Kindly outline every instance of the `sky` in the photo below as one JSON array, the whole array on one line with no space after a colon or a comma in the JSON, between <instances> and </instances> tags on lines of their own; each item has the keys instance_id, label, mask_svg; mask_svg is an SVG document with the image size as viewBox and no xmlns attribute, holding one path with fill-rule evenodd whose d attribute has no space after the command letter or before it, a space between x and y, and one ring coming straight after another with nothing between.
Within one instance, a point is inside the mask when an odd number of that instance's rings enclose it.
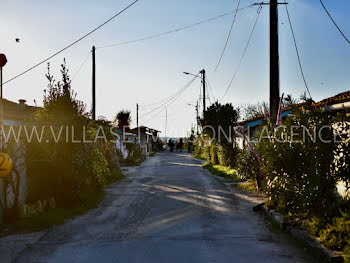
<instances>
[{"instance_id":1,"label":"sky","mask_svg":"<svg viewBox=\"0 0 350 263\"><path fill-rule=\"evenodd\" d=\"M118 111L124 109L132 111L132 126L136 126L136 103L140 104L140 124L161 130L163 136L186 136L195 122L195 108L189 104L195 104L200 95L200 79L196 79L177 100L167 108L167 121L164 107L154 110L159 105L152 105L174 94L192 80L191 76L181 73L185 71L196 74L204 67L213 93L207 101L207 106L215 100L232 103L236 107L268 100L269 92L269 7L264 6L243 62L225 98L221 100L237 66L256 18L257 7L248 8L239 12L223 59L218 69L214 71L224 45L232 20L233 14L207 23L165 36L131 44L106 48L99 47L132 40L178 28L234 10L238 0L140 0L136 5L82 41L50 60L51 71L58 81L60 65L65 57L72 79L72 87L78 99L86 103L87 110L91 110L91 46L96 45L97 115L112 120ZM0 0L1 9L0 26L0 53L6 54L8 62L3 71L4 81L20 73L66 46L102 23L129 4L133 0L51 0ZM289 0L289 9L305 74L313 99L317 101L350 90L350 46L342 37L323 10L319 0ZM299 69L293 41L284 6L280 5L279 10L280 66L280 92L298 97L306 91ZM14 101L25 99L29 105L42 105L43 92L48 82L45 77L48 68L46 63L3 86L4 98ZM344 33L350 38L350 0L324 0L325 4ZM250 5L254 0L241 0L241 8ZM16 43L15 38L20 38L20 43Z\"/></svg>"}]
</instances>

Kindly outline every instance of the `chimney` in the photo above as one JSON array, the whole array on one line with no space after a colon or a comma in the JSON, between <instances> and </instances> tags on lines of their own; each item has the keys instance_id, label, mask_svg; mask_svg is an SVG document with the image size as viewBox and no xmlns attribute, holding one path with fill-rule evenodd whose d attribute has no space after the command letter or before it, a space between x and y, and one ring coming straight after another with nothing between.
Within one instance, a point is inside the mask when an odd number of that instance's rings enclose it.
<instances>
[{"instance_id":1,"label":"chimney","mask_svg":"<svg viewBox=\"0 0 350 263\"><path fill-rule=\"evenodd\" d=\"M22 110L27 106L26 102L27 101L23 99L19 99L19 105L18 106L20 110Z\"/></svg>"}]
</instances>

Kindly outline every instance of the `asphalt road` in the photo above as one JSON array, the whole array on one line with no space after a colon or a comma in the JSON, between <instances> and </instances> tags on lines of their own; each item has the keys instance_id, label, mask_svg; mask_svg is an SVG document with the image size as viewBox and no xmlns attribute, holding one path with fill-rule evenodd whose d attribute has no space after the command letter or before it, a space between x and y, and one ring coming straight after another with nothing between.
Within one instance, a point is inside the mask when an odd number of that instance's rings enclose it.
<instances>
[{"instance_id":1,"label":"asphalt road","mask_svg":"<svg viewBox=\"0 0 350 263\"><path fill-rule=\"evenodd\" d=\"M12 262L49 262L58 263L101 262L105 263L114 262L177 262L205 263L210 262L312 262L305 251L295 244L283 234L271 230L266 219L251 210L258 200L236 192L231 192L228 186L220 179L210 174L202 168L200 161L185 153L161 153L146 161L142 166L130 169L125 180L108 187L106 197L99 207L62 225L51 229L32 245L23 250Z\"/></svg>"}]
</instances>

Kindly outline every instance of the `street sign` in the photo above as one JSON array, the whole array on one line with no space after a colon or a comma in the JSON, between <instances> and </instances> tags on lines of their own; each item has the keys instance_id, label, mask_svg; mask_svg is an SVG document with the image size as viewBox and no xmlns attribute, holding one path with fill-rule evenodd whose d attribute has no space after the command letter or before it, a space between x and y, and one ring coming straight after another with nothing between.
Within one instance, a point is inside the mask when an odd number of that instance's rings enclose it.
<instances>
[{"instance_id":1,"label":"street sign","mask_svg":"<svg viewBox=\"0 0 350 263\"><path fill-rule=\"evenodd\" d=\"M7 153L0 153L0 178L6 177L11 171L13 167L13 163L11 158L10 157Z\"/></svg>"}]
</instances>

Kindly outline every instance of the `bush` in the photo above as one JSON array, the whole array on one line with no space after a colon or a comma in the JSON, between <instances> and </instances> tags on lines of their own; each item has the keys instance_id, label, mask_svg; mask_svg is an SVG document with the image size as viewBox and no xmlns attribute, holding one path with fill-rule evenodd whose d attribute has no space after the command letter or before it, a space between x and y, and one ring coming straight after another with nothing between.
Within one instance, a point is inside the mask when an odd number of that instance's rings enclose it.
<instances>
[{"instance_id":1,"label":"bush","mask_svg":"<svg viewBox=\"0 0 350 263\"><path fill-rule=\"evenodd\" d=\"M319 236L319 234L320 230L324 228L326 223L324 218L322 218L322 219L318 217L312 216L312 217L306 220L305 223L305 229L311 234L315 236Z\"/></svg>"},{"instance_id":2,"label":"bush","mask_svg":"<svg viewBox=\"0 0 350 263\"><path fill-rule=\"evenodd\" d=\"M235 179L240 179L237 175L237 174L236 170L232 169L231 168L219 165L214 165L210 163L205 163L204 162L203 167L212 173L218 176L226 178Z\"/></svg>"},{"instance_id":3,"label":"bush","mask_svg":"<svg viewBox=\"0 0 350 263\"><path fill-rule=\"evenodd\" d=\"M237 165L238 158L240 151L240 150L235 144L231 143L222 143L221 146L221 161L222 165L232 167L230 168L235 168Z\"/></svg>"},{"instance_id":4,"label":"bush","mask_svg":"<svg viewBox=\"0 0 350 263\"><path fill-rule=\"evenodd\" d=\"M206 161L209 162L211 161L211 157L210 152L211 147L209 146L205 146L203 151L203 155Z\"/></svg>"},{"instance_id":5,"label":"bush","mask_svg":"<svg viewBox=\"0 0 350 263\"><path fill-rule=\"evenodd\" d=\"M337 179L331 173L331 165L333 161L333 151L335 147L333 140L333 129L324 129L322 134L323 140L331 140L330 144L317 138L314 142L309 135L302 139L302 126L308 128L311 133L314 129L318 132L322 126L331 126L331 118L326 112L322 112L313 107L309 107L304 110L295 110L295 116L288 117L284 123L285 129L280 129L274 134L273 129L265 130L264 137L270 137L259 140L258 149L260 153L263 166L263 171L267 176L266 193L272 206L280 212L285 213L306 213L323 215L335 200L334 190ZM292 141L291 133L300 135L293 137L294 143ZM292 130L292 126L301 128ZM281 141L282 138L286 139Z\"/></svg>"},{"instance_id":6,"label":"bush","mask_svg":"<svg viewBox=\"0 0 350 263\"><path fill-rule=\"evenodd\" d=\"M244 179L254 179L260 176L259 166L258 161L255 156L253 152L250 149L246 148L239 155L237 159L237 171L240 176Z\"/></svg>"},{"instance_id":7,"label":"bush","mask_svg":"<svg viewBox=\"0 0 350 263\"><path fill-rule=\"evenodd\" d=\"M325 228L320 231L320 241L328 247L337 250L342 250L346 247L344 246L350 245L350 219L348 215L343 214L343 216L341 217L334 218L332 223L327 225Z\"/></svg>"},{"instance_id":8,"label":"bush","mask_svg":"<svg viewBox=\"0 0 350 263\"><path fill-rule=\"evenodd\" d=\"M28 169L29 187L29 193L26 201L31 202L50 198L54 196L58 205L64 207L70 206L75 203L81 202L92 193L97 191L100 187L105 186L112 177L111 173L109 168L117 168L118 164L115 153L109 144L93 143L96 133L96 123L89 120L84 104L80 101L76 99L76 95L71 87L71 83L65 63L61 67L62 81L56 82L53 76L48 71L47 78L49 81L48 87L44 94L44 107L37 110L32 118L28 120L27 127L36 127L40 132L41 128L49 127L53 129L44 129L42 140L34 139L26 144L26 160ZM72 127L72 134L68 135L61 131L65 127L69 128ZM91 142L84 144L84 139ZM108 158L110 162L105 159Z\"/></svg>"},{"instance_id":9,"label":"bush","mask_svg":"<svg viewBox=\"0 0 350 263\"><path fill-rule=\"evenodd\" d=\"M214 145L211 145L210 148L210 162L213 164L217 164L219 163L218 158L218 146Z\"/></svg>"}]
</instances>

